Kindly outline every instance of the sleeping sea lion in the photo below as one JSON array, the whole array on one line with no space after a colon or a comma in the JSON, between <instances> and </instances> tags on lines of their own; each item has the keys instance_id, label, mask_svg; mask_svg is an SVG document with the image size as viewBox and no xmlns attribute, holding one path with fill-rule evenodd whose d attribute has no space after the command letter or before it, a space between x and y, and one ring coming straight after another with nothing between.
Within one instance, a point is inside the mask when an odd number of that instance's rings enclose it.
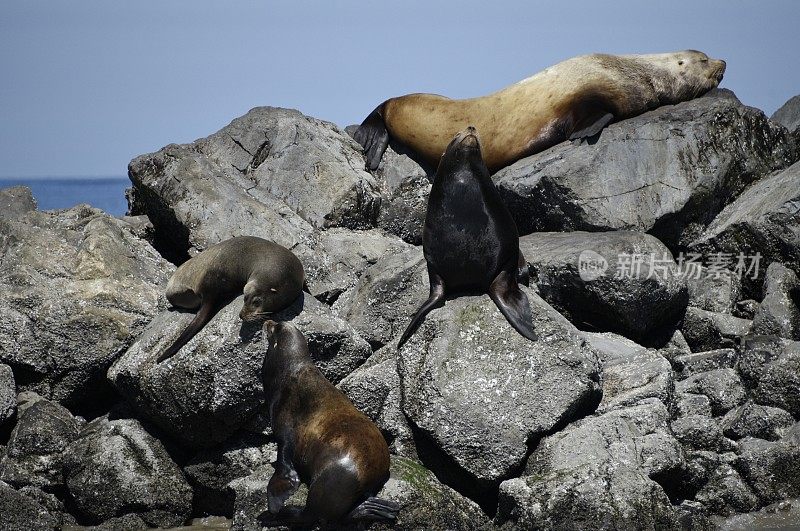
<instances>
[{"instance_id":1,"label":"sleeping sea lion","mask_svg":"<svg viewBox=\"0 0 800 531\"><path fill-rule=\"evenodd\" d=\"M492 173L522 158L544 150L564 140L595 136L608 123L637 115L659 106L693 99L716 87L722 79L726 66L724 61L711 59L701 51L688 50L680 52L644 55L622 55L594 54L568 59L519 82L486 96L461 100L430 94L411 94L386 100L367 117L353 136L363 146L368 170L376 170L390 138L398 141L434 167L451 138L459 131L472 124L481 132L484 161Z\"/></svg>"}]
</instances>

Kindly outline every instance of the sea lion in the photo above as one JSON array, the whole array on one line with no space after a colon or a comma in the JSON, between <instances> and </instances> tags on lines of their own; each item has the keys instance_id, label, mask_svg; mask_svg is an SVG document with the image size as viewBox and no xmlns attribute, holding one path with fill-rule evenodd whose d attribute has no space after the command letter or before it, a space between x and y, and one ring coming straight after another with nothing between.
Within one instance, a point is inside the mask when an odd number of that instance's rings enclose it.
<instances>
[{"instance_id":1,"label":"sea lion","mask_svg":"<svg viewBox=\"0 0 800 531\"><path fill-rule=\"evenodd\" d=\"M494 184L481 155L481 145L476 129L470 126L456 135L448 146L439 163L429 197L423 233L423 251L429 275L430 295L415 314L399 341L398 348L411 336L427 313L444 303L446 293L472 291L487 292L510 324L522 335L532 340L536 340L529 301L518 285L518 271L528 269L519 247L519 237L515 223Z\"/></svg>"},{"instance_id":2,"label":"sea lion","mask_svg":"<svg viewBox=\"0 0 800 531\"><path fill-rule=\"evenodd\" d=\"M262 371L265 400L278 446L278 454L274 473L267 486L268 510L259 517L263 523L271 525L289 525L383 520L390 521L395 519L400 507L393 502L374 497L389 478L390 457L386 442L376 425L355 407L345 395L328 381L313 363L305 337L293 324L283 322L266 321L263 328L269 344ZM302 510L284 507L284 503L299 487L300 482L306 483L309 489L306 505Z\"/></svg>"},{"instance_id":3,"label":"sea lion","mask_svg":"<svg viewBox=\"0 0 800 531\"><path fill-rule=\"evenodd\" d=\"M162 352L157 359L158 364L171 357L204 327L217 312L240 294L244 292L244 304L239 316L245 321L254 321L286 308L301 294L305 281L303 266L297 257L285 247L261 238L241 235L212 246L185 262L177 269L168 282L166 293L167 298L173 306L198 311L195 317L172 345Z\"/></svg>"},{"instance_id":4,"label":"sea lion","mask_svg":"<svg viewBox=\"0 0 800 531\"><path fill-rule=\"evenodd\" d=\"M593 54L568 59L517 83L486 96L471 99L455 100L432 94L411 94L386 100L367 117L353 136L364 147L367 169L377 169L390 138L398 141L434 167L451 138L468 125L474 126L482 133L484 162L492 173L516 161L566 140L593 136L609 123L637 115L661 105L676 103L694 98L717 86L721 80L726 66L724 61L711 59L702 52L689 50L681 52L644 55L623 55Z\"/></svg>"}]
</instances>

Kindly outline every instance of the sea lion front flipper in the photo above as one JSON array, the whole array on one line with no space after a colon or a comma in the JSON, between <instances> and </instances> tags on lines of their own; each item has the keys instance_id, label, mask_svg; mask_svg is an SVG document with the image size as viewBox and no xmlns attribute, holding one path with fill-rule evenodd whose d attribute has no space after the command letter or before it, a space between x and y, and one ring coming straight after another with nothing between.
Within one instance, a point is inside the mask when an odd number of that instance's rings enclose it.
<instances>
[{"instance_id":1,"label":"sea lion front flipper","mask_svg":"<svg viewBox=\"0 0 800 531\"><path fill-rule=\"evenodd\" d=\"M398 349L405 343L416 330L425 315L435 308L443 305L445 296L445 286L442 277L437 273L428 265L430 292L429 298L423 303L414 316L401 337L398 343Z\"/></svg>"},{"instance_id":2,"label":"sea lion front flipper","mask_svg":"<svg viewBox=\"0 0 800 531\"><path fill-rule=\"evenodd\" d=\"M391 501L375 497L370 497L351 511L347 517L348 521L393 521L397 519L397 515L400 510L400 505Z\"/></svg>"},{"instance_id":3,"label":"sea lion front flipper","mask_svg":"<svg viewBox=\"0 0 800 531\"><path fill-rule=\"evenodd\" d=\"M215 314L219 311L220 307L212 301L204 301L194 318L174 343L158 356L156 363L160 363L165 360L173 356L207 324Z\"/></svg>"},{"instance_id":4,"label":"sea lion front flipper","mask_svg":"<svg viewBox=\"0 0 800 531\"><path fill-rule=\"evenodd\" d=\"M488 294L511 325L523 336L533 341L538 339L533 327L532 313L527 297L520 289L516 281L508 271L502 270L489 287Z\"/></svg>"},{"instance_id":5,"label":"sea lion front flipper","mask_svg":"<svg viewBox=\"0 0 800 531\"><path fill-rule=\"evenodd\" d=\"M384 153L387 148L389 139L389 134L381 112L383 108L383 103L369 114L356 131L353 138L364 148L367 169L373 171L377 169Z\"/></svg>"},{"instance_id":6,"label":"sea lion front flipper","mask_svg":"<svg viewBox=\"0 0 800 531\"><path fill-rule=\"evenodd\" d=\"M596 135L606 126L614 120L614 115L610 113L605 113L584 126L584 122L577 125L582 128L575 131L569 136L569 140L572 140L592 137Z\"/></svg>"}]
</instances>

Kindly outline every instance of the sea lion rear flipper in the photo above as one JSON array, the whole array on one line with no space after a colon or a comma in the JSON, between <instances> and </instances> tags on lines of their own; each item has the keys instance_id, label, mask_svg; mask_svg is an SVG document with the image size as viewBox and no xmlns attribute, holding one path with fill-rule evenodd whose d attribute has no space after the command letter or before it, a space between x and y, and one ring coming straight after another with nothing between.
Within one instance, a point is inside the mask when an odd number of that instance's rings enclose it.
<instances>
[{"instance_id":1,"label":"sea lion rear flipper","mask_svg":"<svg viewBox=\"0 0 800 531\"><path fill-rule=\"evenodd\" d=\"M175 354L205 326L218 311L219 307L211 301L204 301L194 318L174 343L158 356L156 363L160 363L165 360L171 357Z\"/></svg>"},{"instance_id":2,"label":"sea lion rear flipper","mask_svg":"<svg viewBox=\"0 0 800 531\"><path fill-rule=\"evenodd\" d=\"M367 521L396 520L400 507L397 503L387 500L375 497L370 497L355 508L351 512L346 518L351 521Z\"/></svg>"},{"instance_id":3,"label":"sea lion rear flipper","mask_svg":"<svg viewBox=\"0 0 800 531\"><path fill-rule=\"evenodd\" d=\"M614 115L610 113L606 113L599 116L588 124L587 121L576 125L582 128L575 131L570 135L569 140L572 140L592 137L598 134L603 128L614 120Z\"/></svg>"},{"instance_id":4,"label":"sea lion rear flipper","mask_svg":"<svg viewBox=\"0 0 800 531\"><path fill-rule=\"evenodd\" d=\"M356 131L353 138L364 148L365 153L366 167L371 171L376 170L388 145L389 138L389 134L381 112L383 108L383 103L369 114Z\"/></svg>"},{"instance_id":5,"label":"sea lion rear flipper","mask_svg":"<svg viewBox=\"0 0 800 531\"><path fill-rule=\"evenodd\" d=\"M522 285L529 286L530 280L530 274L529 265L527 262L521 249L519 251L518 263L517 282Z\"/></svg>"},{"instance_id":6,"label":"sea lion rear flipper","mask_svg":"<svg viewBox=\"0 0 800 531\"><path fill-rule=\"evenodd\" d=\"M529 302L526 296L520 289L515 279L504 269L498 275L489 287L488 293L508 322L523 336L533 341L538 339L533 327L532 313Z\"/></svg>"},{"instance_id":7,"label":"sea lion rear flipper","mask_svg":"<svg viewBox=\"0 0 800 531\"><path fill-rule=\"evenodd\" d=\"M414 316L399 340L397 348L399 349L410 337L414 333L424 317L428 313L433 309L440 306L444 303L445 291L444 280L428 265L430 292L429 298L423 303Z\"/></svg>"}]
</instances>

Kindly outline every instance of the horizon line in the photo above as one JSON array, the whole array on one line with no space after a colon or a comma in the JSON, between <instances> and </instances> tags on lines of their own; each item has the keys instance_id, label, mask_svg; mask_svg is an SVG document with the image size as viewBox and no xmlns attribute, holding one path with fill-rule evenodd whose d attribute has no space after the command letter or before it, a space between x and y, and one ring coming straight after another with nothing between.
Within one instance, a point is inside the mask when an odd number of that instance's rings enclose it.
<instances>
[{"instance_id":1,"label":"horizon line","mask_svg":"<svg viewBox=\"0 0 800 531\"><path fill-rule=\"evenodd\" d=\"M0 176L0 180L66 180L77 179L90 180L113 179L129 179L128 175L112 174L99 174L89 175L74 174L70 175L46 175L24 176Z\"/></svg>"}]
</instances>

